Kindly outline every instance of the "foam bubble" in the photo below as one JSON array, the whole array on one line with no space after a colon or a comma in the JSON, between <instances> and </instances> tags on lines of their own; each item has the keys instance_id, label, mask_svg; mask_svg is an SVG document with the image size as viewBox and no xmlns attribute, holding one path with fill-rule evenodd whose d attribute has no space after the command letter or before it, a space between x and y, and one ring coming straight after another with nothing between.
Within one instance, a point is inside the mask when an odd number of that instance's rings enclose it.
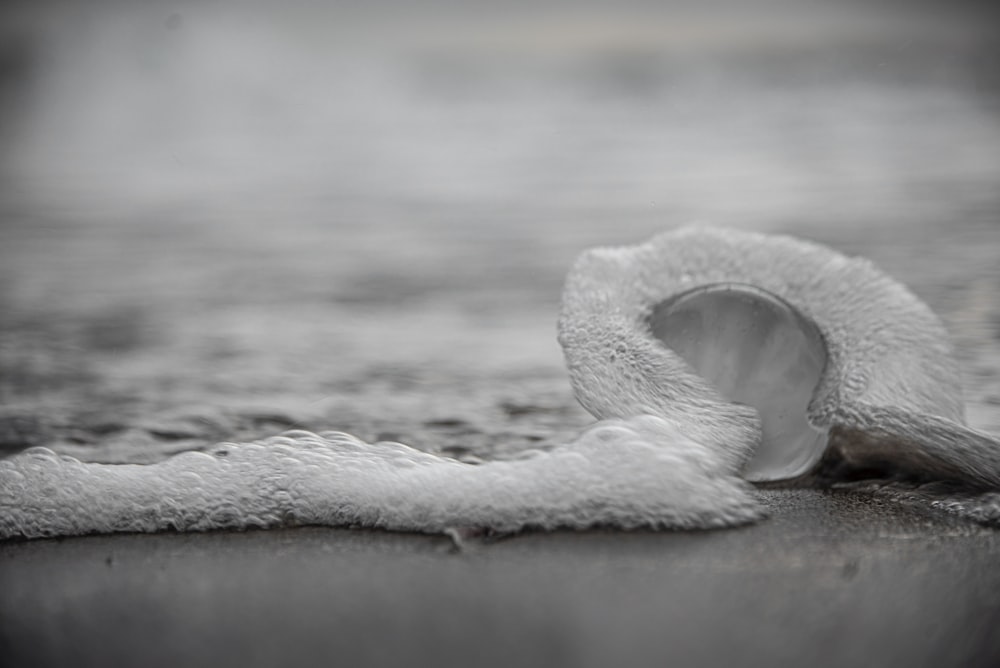
<instances>
[{"instance_id":1,"label":"foam bubble","mask_svg":"<svg viewBox=\"0 0 1000 668\"><path fill-rule=\"evenodd\" d=\"M193 531L298 525L358 526L420 532L444 532L454 528L487 528L504 533L527 529L583 528L601 525L628 528L698 529L739 525L759 519L764 513L749 487L726 460L684 435L676 422L648 415L597 422L572 442L529 458L473 465L390 442L367 443L345 433L292 431L259 442L219 444L207 453L187 452L153 465L111 465L86 463L37 447L0 462L0 537L44 537L116 532Z\"/></svg>"}]
</instances>

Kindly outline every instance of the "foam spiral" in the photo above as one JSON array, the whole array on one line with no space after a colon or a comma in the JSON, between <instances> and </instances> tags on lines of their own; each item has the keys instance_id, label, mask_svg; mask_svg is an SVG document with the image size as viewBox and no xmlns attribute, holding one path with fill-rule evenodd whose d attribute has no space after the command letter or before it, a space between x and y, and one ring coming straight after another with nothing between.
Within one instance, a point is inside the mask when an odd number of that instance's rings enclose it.
<instances>
[{"instance_id":1,"label":"foam spiral","mask_svg":"<svg viewBox=\"0 0 1000 668\"><path fill-rule=\"evenodd\" d=\"M818 245L786 237L708 228L681 228L632 247L594 249L581 255L568 275L559 318L559 335L576 398L599 420L567 444L515 460L474 465L391 442L368 443L346 433L293 431L251 443L222 443L204 452L187 452L150 466L89 464L36 447L0 461L0 538L61 536L115 532L194 531L304 525L367 527L427 533L472 528L499 531L594 527L698 529L734 526L759 520L766 514L750 481L806 476L822 457L835 457L849 466L890 466L917 476L954 479L979 487L1000 488L1000 442L965 425L958 372L944 328L928 307L866 260L848 258Z\"/></svg>"}]
</instances>

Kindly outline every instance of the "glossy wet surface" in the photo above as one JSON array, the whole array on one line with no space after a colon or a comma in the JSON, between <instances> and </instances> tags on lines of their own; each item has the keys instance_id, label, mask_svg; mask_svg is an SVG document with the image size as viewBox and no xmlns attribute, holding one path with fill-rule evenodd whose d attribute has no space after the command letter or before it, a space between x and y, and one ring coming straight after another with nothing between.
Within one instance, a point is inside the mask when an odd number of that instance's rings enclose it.
<instances>
[{"instance_id":1,"label":"glossy wet surface","mask_svg":"<svg viewBox=\"0 0 1000 668\"><path fill-rule=\"evenodd\" d=\"M650 319L653 335L674 351L724 396L734 402L753 406L761 416L763 434L760 446L744 469L744 475L751 481L767 481L793 478L810 470L821 457L826 445L826 434L810 425L806 417L806 410L821 377L827 358L825 345L818 328L782 300L758 288L736 284L715 284L684 293L657 306Z\"/></svg>"},{"instance_id":2,"label":"glossy wet surface","mask_svg":"<svg viewBox=\"0 0 1000 668\"><path fill-rule=\"evenodd\" d=\"M287 665L511 666L708 665L908 666L914 668L992 665L1000 658L997 552L1000 534L943 517L851 494L788 490L768 493L772 520L740 530L686 533L608 532L533 534L486 543L473 539L458 553L447 538L322 529L286 530L237 534L103 537L0 545L0 648L13 666L110 665L249 667Z\"/></svg>"}]
</instances>

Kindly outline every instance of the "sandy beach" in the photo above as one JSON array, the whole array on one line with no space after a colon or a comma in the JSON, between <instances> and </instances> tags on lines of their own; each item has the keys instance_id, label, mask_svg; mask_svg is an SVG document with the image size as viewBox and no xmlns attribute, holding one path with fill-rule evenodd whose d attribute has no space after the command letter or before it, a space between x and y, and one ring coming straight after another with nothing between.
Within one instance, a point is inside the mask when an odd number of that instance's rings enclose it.
<instances>
[{"instance_id":1,"label":"sandy beach","mask_svg":"<svg viewBox=\"0 0 1000 668\"><path fill-rule=\"evenodd\" d=\"M0 451L6 456L38 444L90 462L147 463L223 441L247 441L294 429L347 431L367 440L393 440L470 461L501 459L564 442L593 419L574 401L554 334L562 280L575 255L595 245L636 243L660 231L693 222L795 234L871 260L908 286L940 315L956 343L971 426L1000 434L1000 85L991 12L971 2L939 14L920 3L762 3L715 12L684 4L514 8L477 13L436 5L418 12L383 3L347 11L296 5L284 11L219 4L51 3L4 8L0 57ZM769 520L739 530L692 533L591 531L470 539L461 550L449 538L314 527L242 533L135 535L0 543L0 652L9 666L533 665L976 666L1000 663L1000 534L987 526L873 490L769 490Z\"/></svg>"},{"instance_id":2,"label":"sandy beach","mask_svg":"<svg viewBox=\"0 0 1000 668\"><path fill-rule=\"evenodd\" d=\"M9 665L152 666L393 665L573 666L638 665L821 665L986 666L1000 658L997 554L1000 540L996 531L852 494L786 491L771 498L772 520L746 529L703 533L605 532L530 534L488 542L472 541L458 552L448 538L315 528L230 534L99 537L2 545L2 642Z\"/></svg>"}]
</instances>

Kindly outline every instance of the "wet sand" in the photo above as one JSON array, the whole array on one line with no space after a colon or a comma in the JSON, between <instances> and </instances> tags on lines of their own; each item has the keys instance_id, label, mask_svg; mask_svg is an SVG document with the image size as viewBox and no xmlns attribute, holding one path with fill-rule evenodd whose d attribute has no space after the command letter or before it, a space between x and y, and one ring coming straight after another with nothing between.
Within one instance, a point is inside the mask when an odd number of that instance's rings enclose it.
<instances>
[{"instance_id":1,"label":"wet sand","mask_svg":"<svg viewBox=\"0 0 1000 668\"><path fill-rule=\"evenodd\" d=\"M870 259L908 285L942 317L957 343L972 426L1000 433L1000 89L993 24L970 3L942 18L888 2L871 13L857 5L816 2L817 15L768 3L764 13L649 15L648 8L544 17L515 12L496 22L461 14L414 31L383 16L344 23L332 42L303 12L229 15L226 3L153 9L24 7L2 24L5 33L0 220L0 446L7 454L38 444L90 461L149 462L220 441L257 439L291 428L338 429L469 459L501 458L559 443L592 420L573 400L553 329L562 279L574 256L591 245L635 243L666 228L696 221L797 234ZM995 629L1000 619L1000 547L995 530L876 492L768 491L772 518L755 527L711 533L556 532L470 542L459 552L447 538L312 528L230 534L95 537L0 544L0 653L9 665L556 665L662 664L979 666L1000 661Z\"/></svg>"},{"instance_id":2,"label":"wet sand","mask_svg":"<svg viewBox=\"0 0 1000 668\"><path fill-rule=\"evenodd\" d=\"M572 666L641 665L988 666L999 662L1000 572L996 567L1000 533L942 516L845 493L771 492L771 520L740 530L689 533L605 532L530 534L489 541L471 540L459 551L448 538L315 528L233 534L126 536L1 544L0 642L9 666L152 666L395 665Z\"/></svg>"}]
</instances>

